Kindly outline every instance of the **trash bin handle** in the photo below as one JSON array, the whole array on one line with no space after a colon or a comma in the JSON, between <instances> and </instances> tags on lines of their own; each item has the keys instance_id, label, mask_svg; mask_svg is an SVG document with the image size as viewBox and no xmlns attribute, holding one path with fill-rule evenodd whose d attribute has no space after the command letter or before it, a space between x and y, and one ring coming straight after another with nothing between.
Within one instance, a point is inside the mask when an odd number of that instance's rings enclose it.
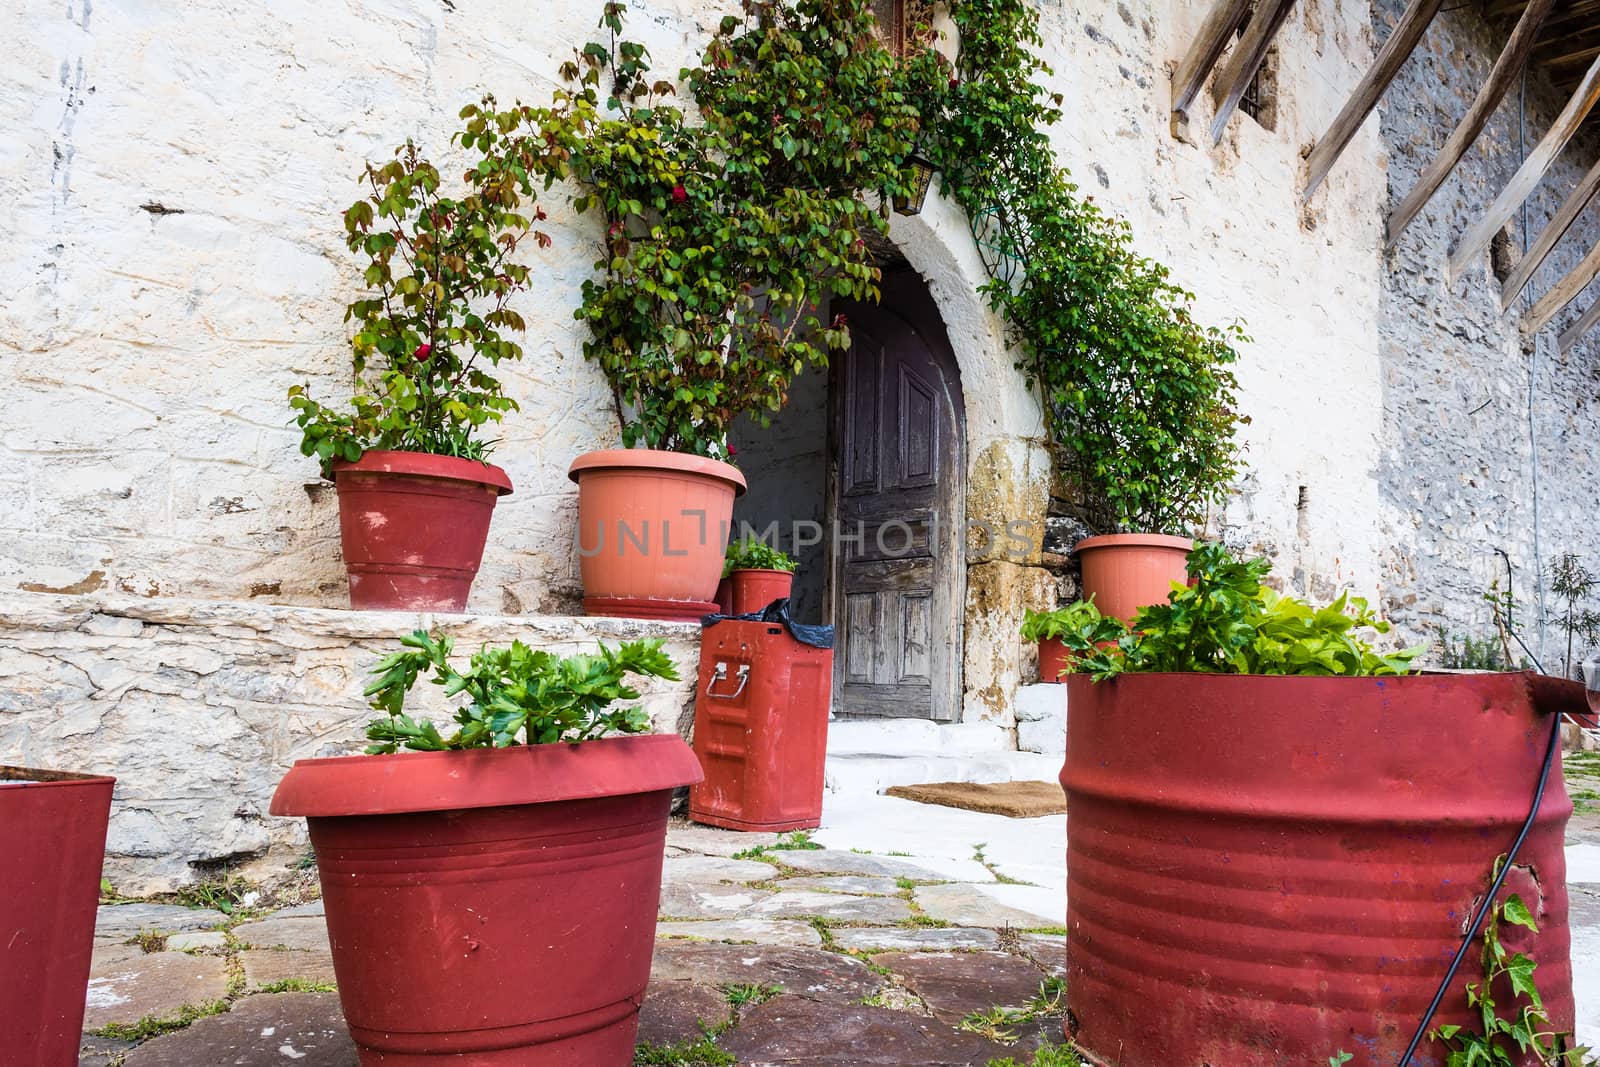
<instances>
[{"instance_id":1,"label":"trash bin handle","mask_svg":"<svg viewBox=\"0 0 1600 1067\"><path fill-rule=\"evenodd\" d=\"M727 678L727 662L716 662L712 678L708 683L705 696L712 698L730 700L737 699L748 683L750 674L750 664L740 664L737 673L738 687L730 694L721 694L713 691L717 683Z\"/></svg>"}]
</instances>

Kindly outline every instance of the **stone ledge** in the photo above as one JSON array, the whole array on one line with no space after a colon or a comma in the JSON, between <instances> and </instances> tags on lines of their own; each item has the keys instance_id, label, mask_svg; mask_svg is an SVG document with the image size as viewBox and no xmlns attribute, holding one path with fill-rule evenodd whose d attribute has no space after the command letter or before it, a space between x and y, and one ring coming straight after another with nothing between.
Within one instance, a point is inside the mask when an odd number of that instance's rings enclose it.
<instances>
[{"instance_id":1,"label":"stone ledge","mask_svg":"<svg viewBox=\"0 0 1600 1067\"><path fill-rule=\"evenodd\" d=\"M266 815L272 791L293 760L358 751L364 742L362 725L374 714L360 695L367 668L403 634L422 627L453 636L463 657L480 644L516 640L564 653L637 638L662 637L680 668L680 682L641 680L642 702L658 732L689 732L699 644L698 624L590 617L453 615L358 611L177 599L0 592L0 762L112 774L118 778L107 847L106 875L123 892L167 891L194 878L194 864L287 858L305 848L304 823ZM445 721L451 712L432 685L415 690L416 710Z\"/></svg>"}]
</instances>

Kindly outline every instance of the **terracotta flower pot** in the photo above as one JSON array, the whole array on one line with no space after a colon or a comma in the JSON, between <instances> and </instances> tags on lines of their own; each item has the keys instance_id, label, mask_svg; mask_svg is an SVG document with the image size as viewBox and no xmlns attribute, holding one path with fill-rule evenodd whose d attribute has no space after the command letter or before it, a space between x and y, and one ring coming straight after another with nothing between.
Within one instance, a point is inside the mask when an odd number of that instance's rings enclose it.
<instances>
[{"instance_id":1,"label":"terracotta flower pot","mask_svg":"<svg viewBox=\"0 0 1600 1067\"><path fill-rule=\"evenodd\" d=\"M1173 582L1183 584L1187 581L1186 560L1194 545L1191 539L1173 536L1146 534L1115 534L1091 537L1077 543L1072 551L1081 559L1083 599L1092 599L1103 615L1118 617L1130 622L1141 607L1165 603Z\"/></svg>"},{"instance_id":2,"label":"terracotta flower pot","mask_svg":"<svg viewBox=\"0 0 1600 1067\"><path fill-rule=\"evenodd\" d=\"M718 584L715 597L718 614L733 615L733 583L731 577L723 577Z\"/></svg>"},{"instance_id":3,"label":"terracotta flower pot","mask_svg":"<svg viewBox=\"0 0 1600 1067\"><path fill-rule=\"evenodd\" d=\"M1065 647L1059 638L1046 638L1038 641L1039 669L1041 682L1054 683L1064 681L1063 673L1067 668L1067 655Z\"/></svg>"},{"instance_id":4,"label":"terracotta flower pot","mask_svg":"<svg viewBox=\"0 0 1600 1067\"><path fill-rule=\"evenodd\" d=\"M692 620L718 610L714 599L721 574L735 495L744 492L747 482L737 468L717 460L681 453L642 449L621 449L587 453L574 460L568 475L579 485L579 552L586 614Z\"/></svg>"},{"instance_id":5,"label":"terracotta flower pot","mask_svg":"<svg viewBox=\"0 0 1600 1067\"><path fill-rule=\"evenodd\" d=\"M1093 683L1083 674L1068 677L1067 753L1061 780L1067 796L1067 1014L1087 1063L1135 1067L1269 1067L1321 1063L1341 1048L1355 1055L1349 1067L1393 1067L1418 1025L1493 871L1526 818L1556 713L1584 708L1581 686L1518 673L1362 678L1233 676L1158 672ZM1557 1031L1573 1028L1564 832L1571 809L1557 760L1532 829L1505 884L1529 906L1540 932L1503 927L1506 947L1535 958L1537 982ZM1477 949L1468 955L1433 1023L1475 1025L1462 989L1482 976ZM1443 1067L1442 1047L1425 1041L1414 1067Z\"/></svg>"},{"instance_id":6,"label":"terracotta flower pot","mask_svg":"<svg viewBox=\"0 0 1600 1067\"><path fill-rule=\"evenodd\" d=\"M6 1062L44 1065L77 1063L114 778L0 766L0 856L8 857L0 866L0 1034L4 1034Z\"/></svg>"},{"instance_id":7,"label":"terracotta flower pot","mask_svg":"<svg viewBox=\"0 0 1600 1067\"><path fill-rule=\"evenodd\" d=\"M511 482L503 469L481 462L414 452L373 450L354 463L336 461L331 465L339 496L342 551L348 574L350 603L355 609L464 612L471 585L479 568L496 499L512 492Z\"/></svg>"},{"instance_id":8,"label":"terracotta flower pot","mask_svg":"<svg viewBox=\"0 0 1600 1067\"><path fill-rule=\"evenodd\" d=\"M794 573L786 571L769 569L736 569L731 573L733 614L744 614L762 611L776 599L791 597Z\"/></svg>"},{"instance_id":9,"label":"terracotta flower pot","mask_svg":"<svg viewBox=\"0 0 1600 1067\"><path fill-rule=\"evenodd\" d=\"M277 788L271 813L305 816L317 859L341 1004L363 1064L453 1063L531 1067L611 1067L632 1062L638 1011L650 972L671 790L701 781L700 765L680 737L661 735L485 750L299 760Z\"/></svg>"}]
</instances>

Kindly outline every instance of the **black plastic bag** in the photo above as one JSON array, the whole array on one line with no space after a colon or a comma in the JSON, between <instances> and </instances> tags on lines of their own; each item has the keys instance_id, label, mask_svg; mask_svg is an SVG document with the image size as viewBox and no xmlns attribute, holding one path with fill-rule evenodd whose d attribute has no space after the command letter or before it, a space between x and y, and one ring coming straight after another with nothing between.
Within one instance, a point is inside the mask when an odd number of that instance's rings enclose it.
<instances>
[{"instance_id":1,"label":"black plastic bag","mask_svg":"<svg viewBox=\"0 0 1600 1067\"><path fill-rule=\"evenodd\" d=\"M704 629L723 621L730 620L775 623L785 626L793 638L803 644L820 649L832 649L834 640L834 627L830 625L803 624L791 619L789 598L778 598L760 612L737 615L708 614L701 619Z\"/></svg>"}]
</instances>

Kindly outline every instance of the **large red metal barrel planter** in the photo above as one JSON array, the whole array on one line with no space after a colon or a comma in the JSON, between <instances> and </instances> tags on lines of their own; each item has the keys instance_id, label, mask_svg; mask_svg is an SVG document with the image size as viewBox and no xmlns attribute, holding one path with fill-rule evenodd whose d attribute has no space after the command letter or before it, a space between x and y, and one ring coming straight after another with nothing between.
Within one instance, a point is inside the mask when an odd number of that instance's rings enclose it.
<instances>
[{"instance_id":1,"label":"large red metal barrel planter","mask_svg":"<svg viewBox=\"0 0 1600 1067\"><path fill-rule=\"evenodd\" d=\"M1305 1067L1347 1050L1352 1067L1395 1067L1489 884L1495 858L1510 848L1532 803L1555 711L1582 708L1582 688L1523 673L1362 678L1267 677L1188 674L1127 675L1097 685L1081 674L1069 677L1067 756L1061 779L1068 801L1067 889L1069 1030L1089 1061L1108 1067ZM1537 980L1555 1026L1569 1031L1574 1024L1563 837L1571 809L1556 763L1539 813L1504 890L1520 894L1540 923L1538 936L1513 927L1503 941L1538 962ZM1470 1024L1463 991L1479 964L1472 953L1434 1021ZM1438 1067L1446 1060L1440 1046L1425 1041L1412 1063Z\"/></svg>"},{"instance_id":2,"label":"large red metal barrel planter","mask_svg":"<svg viewBox=\"0 0 1600 1067\"><path fill-rule=\"evenodd\" d=\"M110 808L115 778L0 765L0 947L0 1033L4 1046L0 1062L37 1065L76 1064L78 1060Z\"/></svg>"},{"instance_id":3,"label":"large red metal barrel planter","mask_svg":"<svg viewBox=\"0 0 1600 1067\"><path fill-rule=\"evenodd\" d=\"M632 1062L638 1015L650 972L671 790L700 781L700 767L683 739L671 734L483 750L301 760L278 786L271 812L305 816L316 855L341 1005L363 1065L450 1064L465 1067L614 1067Z\"/></svg>"}]
</instances>

